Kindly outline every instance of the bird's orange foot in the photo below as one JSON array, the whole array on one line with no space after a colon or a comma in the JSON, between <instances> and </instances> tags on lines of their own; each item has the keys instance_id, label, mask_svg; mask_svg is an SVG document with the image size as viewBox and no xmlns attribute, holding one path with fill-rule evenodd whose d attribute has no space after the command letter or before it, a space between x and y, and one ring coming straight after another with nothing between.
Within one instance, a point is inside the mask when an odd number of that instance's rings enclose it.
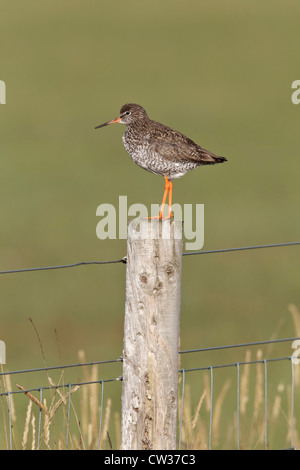
<instances>
[{"instance_id":1,"label":"bird's orange foot","mask_svg":"<svg viewBox=\"0 0 300 470\"><path fill-rule=\"evenodd\" d=\"M166 220L173 218L174 218L174 216L173 212L170 212L168 216L163 216L161 212L158 216L147 217L146 219L151 220L151 219Z\"/></svg>"},{"instance_id":2,"label":"bird's orange foot","mask_svg":"<svg viewBox=\"0 0 300 470\"><path fill-rule=\"evenodd\" d=\"M161 217L159 216L154 216L150 217L147 217L144 219L148 220L157 219L161 220Z\"/></svg>"}]
</instances>

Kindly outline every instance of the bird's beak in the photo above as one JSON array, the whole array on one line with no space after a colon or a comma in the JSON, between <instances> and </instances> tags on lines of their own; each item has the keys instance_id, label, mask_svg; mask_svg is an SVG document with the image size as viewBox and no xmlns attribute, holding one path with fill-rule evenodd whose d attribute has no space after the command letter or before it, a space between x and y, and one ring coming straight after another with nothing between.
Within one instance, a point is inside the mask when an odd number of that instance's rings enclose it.
<instances>
[{"instance_id":1,"label":"bird's beak","mask_svg":"<svg viewBox=\"0 0 300 470\"><path fill-rule=\"evenodd\" d=\"M95 127L95 129L96 129L107 126L108 125L115 123L117 123L121 122L121 117L118 117L114 119L105 123Z\"/></svg>"}]
</instances>

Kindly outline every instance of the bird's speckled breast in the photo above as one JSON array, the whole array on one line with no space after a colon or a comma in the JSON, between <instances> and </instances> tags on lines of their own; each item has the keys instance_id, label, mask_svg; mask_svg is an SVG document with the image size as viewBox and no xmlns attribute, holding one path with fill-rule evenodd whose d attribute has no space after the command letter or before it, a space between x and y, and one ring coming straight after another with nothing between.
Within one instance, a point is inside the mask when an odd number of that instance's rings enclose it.
<instances>
[{"instance_id":1,"label":"bird's speckled breast","mask_svg":"<svg viewBox=\"0 0 300 470\"><path fill-rule=\"evenodd\" d=\"M149 143L149 135L146 134L137 136L132 133L127 129L122 138L125 149L136 164L152 173L163 176L167 176L170 180L181 177L189 170L195 168L197 165L191 162L190 164L178 162L170 161L151 149Z\"/></svg>"},{"instance_id":2,"label":"bird's speckled breast","mask_svg":"<svg viewBox=\"0 0 300 470\"><path fill-rule=\"evenodd\" d=\"M126 130L122 138L125 149L128 153L134 162L143 167L147 169L147 165L149 156L149 147L147 139L139 139L135 138Z\"/></svg>"}]
</instances>

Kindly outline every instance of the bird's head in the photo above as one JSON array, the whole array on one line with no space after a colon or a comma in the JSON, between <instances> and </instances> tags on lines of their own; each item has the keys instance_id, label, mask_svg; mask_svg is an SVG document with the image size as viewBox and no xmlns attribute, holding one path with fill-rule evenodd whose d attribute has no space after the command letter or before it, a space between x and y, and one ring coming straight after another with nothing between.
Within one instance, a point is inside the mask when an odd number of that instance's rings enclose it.
<instances>
[{"instance_id":1,"label":"bird's head","mask_svg":"<svg viewBox=\"0 0 300 470\"><path fill-rule=\"evenodd\" d=\"M129 103L122 106L119 116L116 118L103 124L96 127L94 128L97 129L115 123L119 123L127 125L129 125L135 122L136 122L149 119L147 114L145 110L142 106L136 104L130 103Z\"/></svg>"}]
</instances>

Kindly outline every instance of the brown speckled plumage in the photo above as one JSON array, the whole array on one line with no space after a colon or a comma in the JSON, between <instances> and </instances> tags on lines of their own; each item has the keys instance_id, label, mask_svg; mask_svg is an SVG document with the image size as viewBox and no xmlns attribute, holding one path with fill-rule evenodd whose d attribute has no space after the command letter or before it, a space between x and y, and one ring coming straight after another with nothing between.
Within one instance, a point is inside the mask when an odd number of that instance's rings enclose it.
<instances>
[{"instance_id":1,"label":"brown speckled plumage","mask_svg":"<svg viewBox=\"0 0 300 470\"><path fill-rule=\"evenodd\" d=\"M205 164L213 164L225 161L226 159L218 156L202 148L190 139L179 132L172 129L156 121L150 120L146 112L141 106L134 104L126 104L121 109L120 116L127 112L131 112L132 120L128 125L123 137L124 147L135 163L149 171L158 175L167 176L169 180L181 177L188 171Z\"/></svg>"},{"instance_id":2,"label":"brown speckled plumage","mask_svg":"<svg viewBox=\"0 0 300 470\"><path fill-rule=\"evenodd\" d=\"M165 177L166 183L165 192L168 188L172 195L172 185L171 180L181 177L187 172L201 165L210 165L227 161L224 157L218 156L198 145L193 141L179 132L149 118L144 108L136 104L128 103L121 108L119 117L113 120L96 127L97 128L103 127L109 124L118 122L127 125L126 130L123 136L123 143L126 150L134 162L148 171ZM167 189L167 181L170 183Z\"/></svg>"}]
</instances>

